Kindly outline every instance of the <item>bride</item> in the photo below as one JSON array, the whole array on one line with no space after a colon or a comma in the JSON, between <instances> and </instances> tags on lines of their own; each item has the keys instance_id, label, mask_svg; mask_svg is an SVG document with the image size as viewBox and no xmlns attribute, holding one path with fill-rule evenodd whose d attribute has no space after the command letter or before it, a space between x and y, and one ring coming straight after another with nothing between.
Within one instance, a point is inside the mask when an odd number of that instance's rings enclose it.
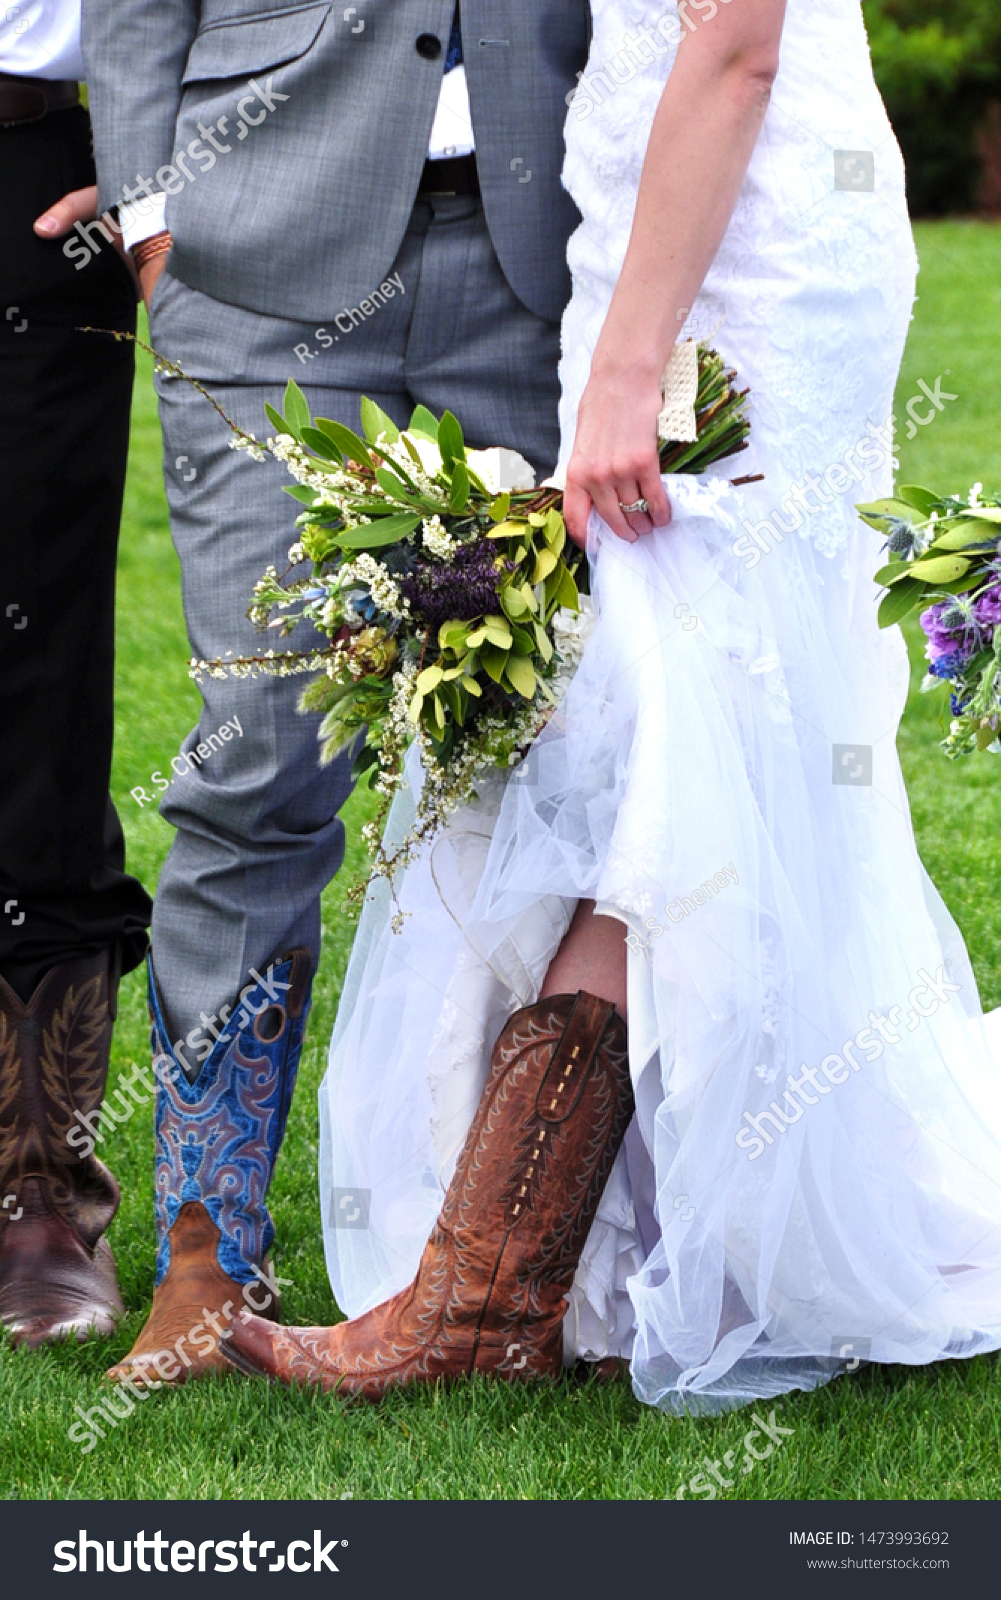
<instances>
[{"instance_id":1,"label":"bride","mask_svg":"<svg viewBox=\"0 0 1001 1600\"><path fill-rule=\"evenodd\" d=\"M238 1322L226 1352L243 1369L377 1397L389 1386L481 1371L512 1379L554 1374L573 1360L628 1360L636 1395L669 1411L711 1412L822 1383L865 1360L918 1364L1001 1347L1001 1111L995 1059L964 944L917 856L894 740L908 681L900 631L877 631L871 576L878 552L853 506L892 489L892 395L913 301L915 264L900 156L873 80L859 1L601 0L589 64L569 111L565 180L584 218L569 247L575 289L563 326L562 429L568 525L591 561L595 625L563 706L522 765L463 813L398 885L405 930L393 933L387 894L376 895L361 920L321 1093L321 1199L331 1286L351 1320L327 1330ZM662 368L678 337L710 337L752 390L751 483L660 477L655 440ZM388 826L405 834L422 776L415 762Z\"/></svg>"}]
</instances>

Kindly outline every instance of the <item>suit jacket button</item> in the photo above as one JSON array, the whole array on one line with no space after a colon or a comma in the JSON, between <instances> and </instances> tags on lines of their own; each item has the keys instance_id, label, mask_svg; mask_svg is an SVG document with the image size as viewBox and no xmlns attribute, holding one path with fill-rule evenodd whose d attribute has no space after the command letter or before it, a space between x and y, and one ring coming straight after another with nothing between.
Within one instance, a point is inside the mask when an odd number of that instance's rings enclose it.
<instances>
[{"instance_id":1,"label":"suit jacket button","mask_svg":"<svg viewBox=\"0 0 1001 1600\"><path fill-rule=\"evenodd\" d=\"M421 33L416 40L416 50L424 58L428 60L434 60L438 58L442 51L441 39L430 33Z\"/></svg>"}]
</instances>

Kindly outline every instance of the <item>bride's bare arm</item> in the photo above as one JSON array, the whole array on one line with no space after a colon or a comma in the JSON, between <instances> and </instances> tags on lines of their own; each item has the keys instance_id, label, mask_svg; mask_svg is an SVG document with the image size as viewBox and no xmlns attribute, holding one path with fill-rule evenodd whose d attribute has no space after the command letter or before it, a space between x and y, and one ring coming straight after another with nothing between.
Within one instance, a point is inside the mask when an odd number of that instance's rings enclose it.
<instances>
[{"instance_id":1,"label":"bride's bare arm","mask_svg":"<svg viewBox=\"0 0 1001 1600\"><path fill-rule=\"evenodd\" d=\"M723 238L761 128L778 62L786 0L723 0L715 16L684 37L655 117L641 177L632 231L620 278L593 358L590 377L580 405L574 451L568 467L565 508L570 534L582 545L591 503L615 532L628 541L670 520L670 508L660 481L656 437L660 377L675 340ZM652 513L623 515L618 505L647 499Z\"/></svg>"}]
</instances>

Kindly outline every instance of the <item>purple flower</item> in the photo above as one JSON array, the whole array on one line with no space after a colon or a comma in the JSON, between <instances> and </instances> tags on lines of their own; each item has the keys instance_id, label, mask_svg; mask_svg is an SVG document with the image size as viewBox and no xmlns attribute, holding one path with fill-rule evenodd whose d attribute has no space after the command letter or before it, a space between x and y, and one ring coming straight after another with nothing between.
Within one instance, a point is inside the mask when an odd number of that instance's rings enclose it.
<instances>
[{"instance_id":1,"label":"purple flower","mask_svg":"<svg viewBox=\"0 0 1001 1600\"><path fill-rule=\"evenodd\" d=\"M940 672L937 665L944 657L964 659L972 642L967 640L963 629L952 630L942 627L943 614L948 608L949 602L939 602L924 611L920 618L921 625L927 636L926 656L932 664L930 671L937 676L949 676L949 673Z\"/></svg>"},{"instance_id":2,"label":"purple flower","mask_svg":"<svg viewBox=\"0 0 1001 1600\"><path fill-rule=\"evenodd\" d=\"M995 585L981 592L973 602L973 614L978 624L983 628L992 629L1001 623L1001 585Z\"/></svg>"},{"instance_id":3,"label":"purple flower","mask_svg":"<svg viewBox=\"0 0 1001 1600\"><path fill-rule=\"evenodd\" d=\"M498 588L502 575L496 565L497 550L488 540L478 540L460 547L450 565L423 562L401 584L402 592L413 608L432 626L439 627L446 621L452 619L467 621L498 610Z\"/></svg>"}]
</instances>

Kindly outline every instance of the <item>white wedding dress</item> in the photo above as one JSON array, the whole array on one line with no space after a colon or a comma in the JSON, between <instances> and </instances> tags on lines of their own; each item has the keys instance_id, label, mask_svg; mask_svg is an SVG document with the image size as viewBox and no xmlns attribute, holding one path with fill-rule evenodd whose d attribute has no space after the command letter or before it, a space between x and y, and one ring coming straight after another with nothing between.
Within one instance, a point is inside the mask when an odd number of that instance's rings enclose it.
<instances>
[{"instance_id":1,"label":"white wedding dress","mask_svg":"<svg viewBox=\"0 0 1001 1600\"><path fill-rule=\"evenodd\" d=\"M669 478L673 526L626 546L593 516L590 533L596 624L565 703L523 766L461 815L400 884L406 928L394 935L384 891L362 915L321 1092L321 1199L328 1266L337 1303L351 1316L374 1306L411 1280L478 1100L493 1042L509 1012L534 1000L580 896L629 926L629 1034L637 1113L586 1246L565 1324L566 1358L627 1355L637 1395L670 1411L713 1411L823 1382L862 1359L919 1364L1001 1347L1001 1101L998 1056L962 940L918 858L894 741L908 682L900 630L877 631L873 580L880 544L852 507L892 488L885 430L913 299L915 263L900 156L872 77L859 0L789 0L778 79L738 205L686 331L712 339L752 391L753 448L701 480ZM640 25L675 17L668 0L597 0L589 70L568 115L566 180L584 218L569 247L575 288L563 325L563 458L572 446L578 401L626 247L649 128L676 51L666 24L640 67L623 50ZM400 796L389 827L404 832L413 800ZM762 471L764 482L731 489L729 475ZM798 484L810 511L783 503Z\"/></svg>"}]
</instances>

